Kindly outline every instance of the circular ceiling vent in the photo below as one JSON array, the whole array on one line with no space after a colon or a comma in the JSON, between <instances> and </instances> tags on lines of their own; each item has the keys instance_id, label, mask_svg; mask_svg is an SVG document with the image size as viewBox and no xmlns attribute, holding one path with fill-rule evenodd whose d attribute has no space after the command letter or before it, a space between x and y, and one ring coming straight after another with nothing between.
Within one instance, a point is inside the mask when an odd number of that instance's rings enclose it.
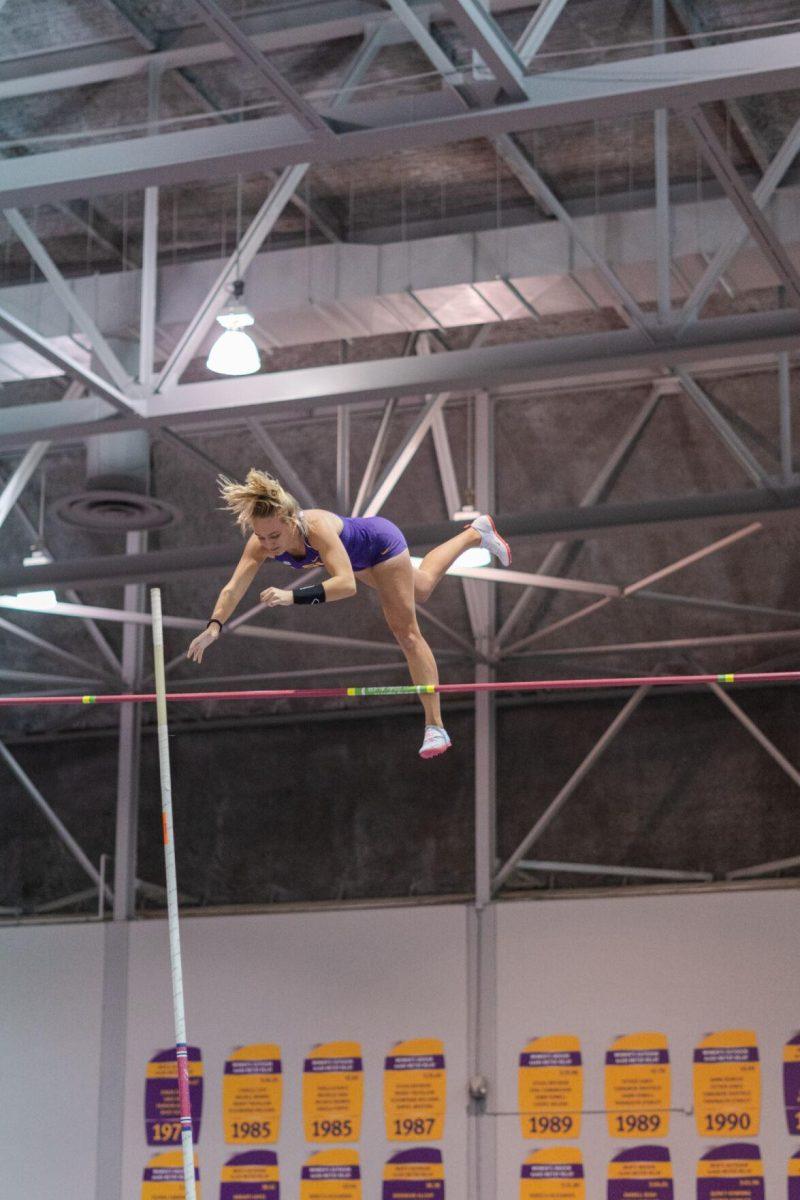
<instances>
[{"instance_id":1,"label":"circular ceiling vent","mask_svg":"<svg viewBox=\"0 0 800 1200\"><path fill-rule=\"evenodd\" d=\"M155 498L133 492L112 490L89 490L61 499L53 507L58 518L68 525L88 530L112 532L125 532L160 529L172 524L179 517L179 511L173 506Z\"/></svg>"}]
</instances>

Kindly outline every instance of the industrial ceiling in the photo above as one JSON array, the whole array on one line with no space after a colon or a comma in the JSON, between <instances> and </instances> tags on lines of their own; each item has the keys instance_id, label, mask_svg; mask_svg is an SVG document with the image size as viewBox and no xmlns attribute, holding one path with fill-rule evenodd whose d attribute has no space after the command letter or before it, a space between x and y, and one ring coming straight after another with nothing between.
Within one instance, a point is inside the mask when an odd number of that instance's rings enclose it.
<instances>
[{"instance_id":1,"label":"industrial ceiling","mask_svg":"<svg viewBox=\"0 0 800 1200\"><path fill-rule=\"evenodd\" d=\"M146 583L163 587L172 683L184 690L358 680L402 682L404 663L369 596L315 613L260 609L254 587L235 631L198 670L182 652L205 620L242 544L216 497L215 477L266 465L307 505L394 519L419 553L459 528L452 515L466 503L493 509L511 537L515 577L447 579L421 614L445 680L573 677L797 667L800 644L796 350L800 328L800 17L790 0L493 0L332 0L315 2L10 0L3 6L0 78L0 685L3 694L50 695L149 688ZM602 750L608 696L524 708L550 732L539 764L520 755L519 711L487 701L443 787L464 789L478 876L451 864L441 825L430 871L353 876L352 887L297 885L267 873L242 892L221 871L198 893L204 904L527 887L644 880L686 882L796 874L798 845L785 847L800 779L781 740L784 695L726 697L686 692L668 726L673 762L711 703L768 773L731 782L743 812L778 803L781 812L742 842L683 812L669 837L651 826L656 793L642 797L629 770L626 801L641 819L630 841L600 827L588 841L558 813ZM14 788L6 855L8 909L85 908L100 851L113 856L113 905L123 914L137 905L136 837L143 713L33 706L0 709L0 743ZM405 711L377 703L362 723L331 702L307 711L281 702L186 706L175 727L219 741L219 774L237 770L227 728L335 728L352 760L367 724L385 713L382 746L393 763L408 754ZM63 867L31 872L20 860L57 834L58 766L112 740L118 756L110 780L98 773L73 816ZM262 367L248 378L220 378L205 367L216 318L241 277ZM82 866L80 812L96 812L103 828ZM58 607L32 613L17 593L56 588ZM535 824L566 786L545 842ZM52 563L23 565L32 544L41 542ZM391 809L399 766L379 802ZM105 488L128 498L100 503Z\"/></svg>"}]
</instances>

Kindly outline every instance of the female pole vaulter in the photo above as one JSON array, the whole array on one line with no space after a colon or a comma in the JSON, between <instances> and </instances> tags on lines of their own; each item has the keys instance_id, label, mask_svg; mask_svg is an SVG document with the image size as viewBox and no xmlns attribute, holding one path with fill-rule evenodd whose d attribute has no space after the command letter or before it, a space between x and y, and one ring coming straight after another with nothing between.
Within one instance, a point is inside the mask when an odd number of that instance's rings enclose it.
<instances>
[{"instance_id":1,"label":"female pole vaulter","mask_svg":"<svg viewBox=\"0 0 800 1200\"><path fill-rule=\"evenodd\" d=\"M321 509L301 510L296 500L269 473L251 468L243 485L221 476L218 481L221 496L249 540L231 578L220 593L205 630L192 640L186 657L200 664L206 649L215 642L264 561L275 560L299 570L322 567L329 573L325 581L289 590L269 586L259 594L267 608L296 604L313 605L347 599L356 593L356 578L377 591L386 623L404 653L414 685L438 684L438 672L434 656L418 625L414 604L426 601L453 562L469 547L484 546L506 567L512 562L509 545L498 533L490 515L479 515L464 531L431 550L416 569L412 563L405 538L399 528L383 517L351 518ZM421 694L426 727L419 755L427 759L446 753L452 743L442 723L439 694Z\"/></svg>"}]
</instances>

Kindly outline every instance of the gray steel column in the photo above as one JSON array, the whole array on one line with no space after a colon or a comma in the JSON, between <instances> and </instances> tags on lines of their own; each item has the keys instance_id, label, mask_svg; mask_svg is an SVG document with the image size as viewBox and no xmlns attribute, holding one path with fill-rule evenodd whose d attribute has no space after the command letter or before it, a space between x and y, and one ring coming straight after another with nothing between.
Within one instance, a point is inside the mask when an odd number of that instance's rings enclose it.
<instances>
[{"instance_id":1,"label":"gray steel column","mask_svg":"<svg viewBox=\"0 0 800 1200\"><path fill-rule=\"evenodd\" d=\"M136 704L120 705L114 869L114 921L125 921L135 916L137 838L142 707ZM145 625L126 623L123 628L122 663L123 683L133 691L138 691L142 682ZM145 588L141 583L125 586L123 606L126 610L144 612ZM131 554L146 551L147 533L135 532L126 535L126 551Z\"/></svg>"},{"instance_id":2,"label":"gray steel column","mask_svg":"<svg viewBox=\"0 0 800 1200\"><path fill-rule=\"evenodd\" d=\"M789 354L784 352L778 355L778 373L780 416L780 444L781 466L783 481L787 483L791 482L793 474L792 428L791 383Z\"/></svg>"},{"instance_id":3,"label":"gray steel column","mask_svg":"<svg viewBox=\"0 0 800 1200\"><path fill-rule=\"evenodd\" d=\"M491 896L496 854L496 714L494 693L484 692L475 695L475 907L469 915L470 945L471 1048L473 1085L470 1104L470 1196L475 1200L493 1200L496 1186L496 1131L493 1118L486 1112L496 1084L496 916ZM482 511L491 511L494 505L494 431L492 402L484 392L475 397L475 462L476 502ZM496 584L481 584L476 606L479 623L476 640L477 651L488 658L493 656L496 614ZM476 681L488 682L496 678L493 664L480 661L476 666Z\"/></svg>"},{"instance_id":4,"label":"gray steel column","mask_svg":"<svg viewBox=\"0 0 800 1200\"><path fill-rule=\"evenodd\" d=\"M656 277L659 320L665 325L671 321L671 279L669 179L668 109L657 109L654 115L654 134L656 201ZM653 33L656 53L664 53L666 28L665 0L653 0Z\"/></svg>"}]
</instances>

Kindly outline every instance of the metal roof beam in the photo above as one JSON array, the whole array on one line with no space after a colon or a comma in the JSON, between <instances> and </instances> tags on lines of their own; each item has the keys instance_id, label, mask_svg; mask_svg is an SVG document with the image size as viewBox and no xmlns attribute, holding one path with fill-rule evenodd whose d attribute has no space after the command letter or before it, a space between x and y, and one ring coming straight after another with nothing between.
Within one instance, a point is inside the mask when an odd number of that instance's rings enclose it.
<instances>
[{"instance_id":1,"label":"metal roof beam","mask_svg":"<svg viewBox=\"0 0 800 1200\"><path fill-rule=\"evenodd\" d=\"M444 7L451 20L456 24L472 49L478 53L508 97L513 100L526 100L529 94L524 64L491 15L479 0L443 0Z\"/></svg>"},{"instance_id":2,"label":"metal roof beam","mask_svg":"<svg viewBox=\"0 0 800 1200\"><path fill-rule=\"evenodd\" d=\"M154 185L220 177L306 162L348 161L385 153L388 145L395 151L592 120L609 119L675 105L685 108L734 95L774 92L797 86L800 57L800 34L795 33L537 75L535 94L525 102L465 112L458 96L436 91L413 96L414 119L409 121L409 96L349 105L336 115L353 127L335 137L326 132L298 137L295 116L267 117L214 128L195 129L34 155L5 162L0 193L0 207L20 207L95 194L114 193Z\"/></svg>"},{"instance_id":3,"label":"metal roof beam","mask_svg":"<svg viewBox=\"0 0 800 1200\"><path fill-rule=\"evenodd\" d=\"M296 90L253 43L250 39L214 0L194 0L196 7L200 10L207 25L226 43L233 49L234 53L244 66L254 69L264 82L269 92L285 106L308 132L329 137L336 137L329 124L311 104Z\"/></svg>"},{"instance_id":4,"label":"metal roof beam","mask_svg":"<svg viewBox=\"0 0 800 1200\"><path fill-rule=\"evenodd\" d=\"M766 527L772 522L787 523L800 517L800 487L783 488L776 485L773 490L751 490L624 504L605 504L594 507L497 515L496 522L507 537L524 537L539 543L562 539L591 539L678 527L700 522L710 525L756 520ZM16 565L0 568L0 590L3 594L23 588L32 591L59 587L143 581L159 582L190 573L229 570L241 552L241 544L227 542L134 555L110 555L55 563L27 568ZM463 522L441 521L430 524L405 526L404 532L410 547L419 549L442 543L462 530ZM731 540L727 538L672 565L673 571ZM526 584L539 579L535 576L512 572L512 582ZM586 586L576 581L556 579L551 583L586 591ZM607 594L618 590L606 585L591 585ZM91 613L87 607L79 615L97 616L101 609ZM492 580L506 573L493 568ZM10 602L0 602L0 607L14 607ZM644 590L648 579L638 583ZM71 606L60 606L63 613Z\"/></svg>"},{"instance_id":5,"label":"metal roof beam","mask_svg":"<svg viewBox=\"0 0 800 1200\"><path fill-rule=\"evenodd\" d=\"M742 183L734 165L708 119L698 106L684 115L685 121L704 158L716 175L725 192L765 257L768 264L785 288L789 302L800 308L800 276L777 236L765 218L760 207Z\"/></svg>"}]
</instances>

